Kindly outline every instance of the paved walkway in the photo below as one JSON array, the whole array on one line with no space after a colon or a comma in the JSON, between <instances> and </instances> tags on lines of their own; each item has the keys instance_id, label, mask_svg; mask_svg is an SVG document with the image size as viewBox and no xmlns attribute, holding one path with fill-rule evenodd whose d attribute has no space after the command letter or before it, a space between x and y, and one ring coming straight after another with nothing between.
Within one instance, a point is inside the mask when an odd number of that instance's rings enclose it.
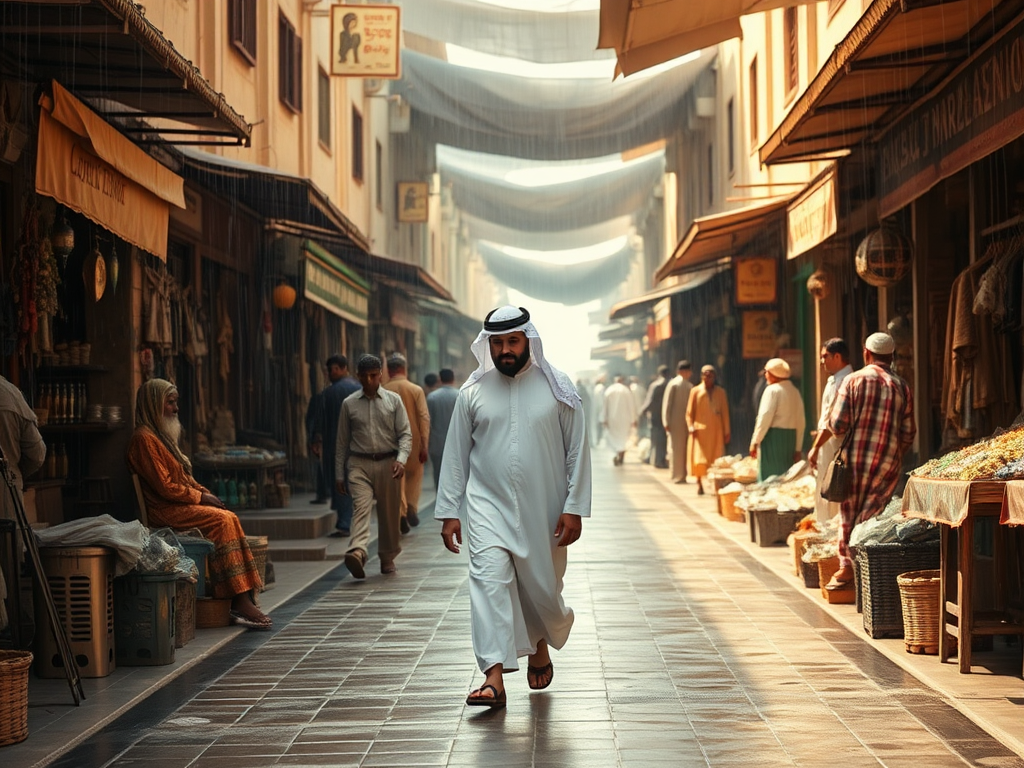
<instances>
[{"instance_id":1,"label":"paved walkway","mask_svg":"<svg viewBox=\"0 0 1024 768\"><path fill-rule=\"evenodd\" d=\"M445 551L429 520L406 540L397 575L356 582L335 571L310 605L269 636L250 632L242 639L253 648L221 677L182 679L173 707L148 706L137 725L117 723L62 759L60 765L109 765L151 768L262 766L507 766L511 768L644 768L700 766L936 766L1024 766L1022 760L793 589L651 474L652 470L632 464L612 470L610 453L595 453L595 514L571 552L565 597L576 611L576 624L567 647L554 655L555 680L545 693L530 693L523 674L507 676L508 709L491 713L464 707L464 696L480 680L470 646L466 561Z\"/></svg>"}]
</instances>

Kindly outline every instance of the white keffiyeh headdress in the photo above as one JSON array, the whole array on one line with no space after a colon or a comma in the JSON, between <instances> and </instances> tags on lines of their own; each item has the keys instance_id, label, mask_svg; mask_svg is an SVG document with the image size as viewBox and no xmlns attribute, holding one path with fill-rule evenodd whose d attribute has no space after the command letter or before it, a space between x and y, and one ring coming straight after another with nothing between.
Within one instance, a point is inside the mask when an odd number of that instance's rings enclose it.
<instances>
[{"instance_id":1,"label":"white keffiyeh headdress","mask_svg":"<svg viewBox=\"0 0 1024 768\"><path fill-rule=\"evenodd\" d=\"M462 386L462 390L472 386L486 373L495 367L489 349L488 337L522 331L526 335L530 345L530 357L532 364L539 367L547 379L556 399L574 409L581 403L577 390L568 376L554 367L545 359L542 341L536 328L530 320L529 312L524 308L507 305L489 312L484 322L484 327L471 345L471 349L479 364L478 368L470 375Z\"/></svg>"}]
</instances>

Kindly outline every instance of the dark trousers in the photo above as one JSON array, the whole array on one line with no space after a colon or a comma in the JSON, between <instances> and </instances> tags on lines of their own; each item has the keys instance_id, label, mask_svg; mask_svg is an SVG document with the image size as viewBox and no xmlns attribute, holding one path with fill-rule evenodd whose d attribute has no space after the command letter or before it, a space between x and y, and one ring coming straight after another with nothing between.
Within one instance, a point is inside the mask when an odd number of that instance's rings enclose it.
<instances>
[{"instance_id":1,"label":"dark trousers","mask_svg":"<svg viewBox=\"0 0 1024 768\"><path fill-rule=\"evenodd\" d=\"M330 498L330 494L327 488L327 484L321 459L314 457L315 486L316 500L322 500Z\"/></svg>"},{"instance_id":2,"label":"dark trousers","mask_svg":"<svg viewBox=\"0 0 1024 768\"><path fill-rule=\"evenodd\" d=\"M651 440L652 448L649 463L660 468L665 468L668 466L667 457L667 434L663 426L659 423L651 423Z\"/></svg>"}]
</instances>

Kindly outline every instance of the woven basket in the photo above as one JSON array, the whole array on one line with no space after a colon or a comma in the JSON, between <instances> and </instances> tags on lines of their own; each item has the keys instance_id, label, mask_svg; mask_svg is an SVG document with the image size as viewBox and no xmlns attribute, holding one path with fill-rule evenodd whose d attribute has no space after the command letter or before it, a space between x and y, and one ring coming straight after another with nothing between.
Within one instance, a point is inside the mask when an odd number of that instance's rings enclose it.
<instances>
[{"instance_id":1,"label":"woven basket","mask_svg":"<svg viewBox=\"0 0 1024 768\"><path fill-rule=\"evenodd\" d=\"M246 542L254 558L256 569L259 574L261 582L265 583L266 569L266 565L268 556L269 540L268 536L245 536Z\"/></svg>"},{"instance_id":2,"label":"woven basket","mask_svg":"<svg viewBox=\"0 0 1024 768\"><path fill-rule=\"evenodd\" d=\"M0 650L0 747L17 743L26 739L28 735L28 671L34 657L29 651Z\"/></svg>"},{"instance_id":3,"label":"woven basket","mask_svg":"<svg viewBox=\"0 0 1024 768\"><path fill-rule=\"evenodd\" d=\"M936 569L906 572L897 577L901 600L904 626L904 639L907 652L912 653L937 654L941 628L940 611L940 571Z\"/></svg>"},{"instance_id":4,"label":"woven basket","mask_svg":"<svg viewBox=\"0 0 1024 768\"><path fill-rule=\"evenodd\" d=\"M904 636L904 622L898 576L909 571L938 568L940 563L939 541L905 543L895 542L862 546L857 549L857 559L860 564L860 587L864 630L872 638L892 637L897 638Z\"/></svg>"},{"instance_id":5,"label":"woven basket","mask_svg":"<svg viewBox=\"0 0 1024 768\"><path fill-rule=\"evenodd\" d=\"M195 600L195 623L197 628L213 628L229 626L230 622L230 608L232 600L228 598L203 598Z\"/></svg>"},{"instance_id":6,"label":"woven basket","mask_svg":"<svg viewBox=\"0 0 1024 768\"><path fill-rule=\"evenodd\" d=\"M746 522L746 517L745 512L734 505L742 491L734 491L734 492L718 494L721 508L721 514L727 519L734 522Z\"/></svg>"}]
</instances>

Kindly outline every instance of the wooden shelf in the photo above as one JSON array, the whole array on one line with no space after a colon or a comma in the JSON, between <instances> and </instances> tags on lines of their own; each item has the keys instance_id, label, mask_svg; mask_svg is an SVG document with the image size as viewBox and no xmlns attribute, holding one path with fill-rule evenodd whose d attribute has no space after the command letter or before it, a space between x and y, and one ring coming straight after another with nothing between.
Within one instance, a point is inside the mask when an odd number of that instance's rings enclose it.
<instances>
[{"instance_id":1,"label":"wooden shelf","mask_svg":"<svg viewBox=\"0 0 1024 768\"><path fill-rule=\"evenodd\" d=\"M125 421L113 424L102 422L91 422L64 424L51 424L49 423L39 426L40 432L47 432L51 433L64 432L97 433L103 433L115 431L124 427Z\"/></svg>"},{"instance_id":2,"label":"wooden shelf","mask_svg":"<svg viewBox=\"0 0 1024 768\"><path fill-rule=\"evenodd\" d=\"M36 369L37 376L52 378L77 375L89 373L105 373L109 370L107 367L99 365L59 365L57 366L41 366Z\"/></svg>"}]
</instances>

